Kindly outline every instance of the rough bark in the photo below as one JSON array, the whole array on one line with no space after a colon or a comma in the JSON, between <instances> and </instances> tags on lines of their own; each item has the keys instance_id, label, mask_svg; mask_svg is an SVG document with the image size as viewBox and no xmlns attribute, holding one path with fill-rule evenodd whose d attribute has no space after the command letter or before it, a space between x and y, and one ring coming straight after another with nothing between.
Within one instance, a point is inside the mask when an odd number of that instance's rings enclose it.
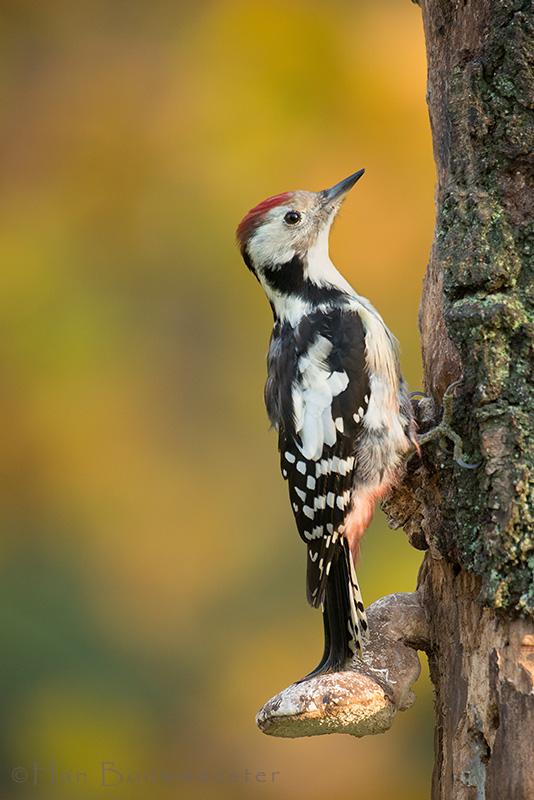
<instances>
[{"instance_id":1,"label":"rough bark","mask_svg":"<svg viewBox=\"0 0 534 800\"><path fill-rule=\"evenodd\" d=\"M414 544L427 548L417 587L428 616L431 642L429 657L436 716L433 800L533 800L534 792L534 294L534 6L530 0L421 0L428 59L428 100L437 173L435 238L424 286L420 322L426 388L438 407L446 385L463 373L465 379L456 396L454 425L464 440L467 460L484 462L479 470L461 469L443 452L427 446L416 488L404 488L419 504L396 512L422 531Z\"/></svg>"}]
</instances>

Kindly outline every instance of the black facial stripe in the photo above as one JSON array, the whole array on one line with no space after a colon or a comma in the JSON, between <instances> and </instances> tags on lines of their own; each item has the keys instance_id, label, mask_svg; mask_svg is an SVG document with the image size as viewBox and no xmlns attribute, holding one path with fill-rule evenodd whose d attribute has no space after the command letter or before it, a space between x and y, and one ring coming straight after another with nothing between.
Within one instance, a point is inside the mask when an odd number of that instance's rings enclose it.
<instances>
[{"instance_id":1,"label":"black facial stripe","mask_svg":"<svg viewBox=\"0 0 534 800\"><path fill-rule=\"evenodd\" d=\"M319 285L305 278L304 274L305 264L300 255L295 254L290 262L264 267L263 272L265 280L269 287L283 295L296 297L316 303L343 297L345 292L333 286L327 285Z\"/></svg>"},{"instance_id":2,"label":"black facial stripe","mask_svg":"<svg viewBox=\"0 0 534 800\"><path fill-rule=\"evenodd\" d=\"M289 262L277 265L270 265L264 268L263 272L267 283L273 289L283 294L292 295L296 295L300 294L304 281L304 264L302 259L296 253Z\"/></svg>"},{"instance_id":3,"label":"black facial stripe","mask_svg":"<svg viewBox=\"0 0 534 800\"><path fill-rule=\"evenodd\" d=\"M249 270L257 277L257 274L255 268L254 268L252 260L246 248L245 247L242 251L242 256L245 263Z\"/></svg>"}]
</instances>

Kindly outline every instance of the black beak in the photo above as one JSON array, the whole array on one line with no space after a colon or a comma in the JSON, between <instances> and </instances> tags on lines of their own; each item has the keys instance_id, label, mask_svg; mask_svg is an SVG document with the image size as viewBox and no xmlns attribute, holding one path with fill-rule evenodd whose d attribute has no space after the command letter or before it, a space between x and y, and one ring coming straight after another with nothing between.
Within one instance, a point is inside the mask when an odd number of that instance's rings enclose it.
<instances>
[{"instance_id":1,"label":"black beak","mask_svg":"<svg viewBox=\"0 0 534 800\"><path fill-rule=\"evenodd\" d=\"M322 192L322 193L327 203L334 203L338 201L341 201L348 192L365 172L365 170L363 169L346 178L331 188Z\"/></svg>"}]
</instances>

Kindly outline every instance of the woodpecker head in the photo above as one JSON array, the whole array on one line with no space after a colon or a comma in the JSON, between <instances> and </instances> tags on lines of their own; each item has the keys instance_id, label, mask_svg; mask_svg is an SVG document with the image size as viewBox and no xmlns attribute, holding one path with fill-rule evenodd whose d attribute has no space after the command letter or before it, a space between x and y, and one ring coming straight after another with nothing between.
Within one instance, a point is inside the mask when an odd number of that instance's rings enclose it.
<instances>
[{"instance_id":1,"label":"woodpecker head","mask_svg":"<svg viewBox=\"0 0 534 800\"><path fill-rule=\"evenodd\" d=\"M304 191L287 192L267 199L251 210L243 219L237 229L237 241L246 264L259 280L265 291L276 315L281 316L289 298L293 297L309 301L320 293L352 290L333 265L328 254L328 236L333 221L347 193L364 173L363 168L329 189L315 193Z\"/></svg>"}]
</instances>

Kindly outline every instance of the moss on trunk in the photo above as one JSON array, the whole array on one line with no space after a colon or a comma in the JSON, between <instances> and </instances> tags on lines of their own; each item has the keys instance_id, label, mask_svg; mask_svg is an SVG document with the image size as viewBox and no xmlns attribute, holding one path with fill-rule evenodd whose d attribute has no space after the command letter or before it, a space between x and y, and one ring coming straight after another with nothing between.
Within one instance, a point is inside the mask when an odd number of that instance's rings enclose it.
<instances>
[{"instance_id":1,"label":"moss on trunk","mask_svg":"<svg viewBox=\"0 0 534 800\"><path fill-rule=\"evenodd\" d=\"M534 177L534 12L531 2L492 0L454 3L429 0L422 4L429 60L429 103L438 176L437 215L434 255L443 290L443 319L450 339L459 354L464 380L456 405L456 424L466 443L466 452L471 460L484 459L483 467L474 474L459 468L444 470L439 482L443 489L442 515L447 533L435 542L444 555L453 551L461 566L481 577L481 601L495 608L516 609L534 616ZM427 380L434 393L438 376L430 374L436 366L425 358ZM424 358L431 348L423 337ZM424 297L422 315L427 313Z\"/></svg>"}]
</instances>

